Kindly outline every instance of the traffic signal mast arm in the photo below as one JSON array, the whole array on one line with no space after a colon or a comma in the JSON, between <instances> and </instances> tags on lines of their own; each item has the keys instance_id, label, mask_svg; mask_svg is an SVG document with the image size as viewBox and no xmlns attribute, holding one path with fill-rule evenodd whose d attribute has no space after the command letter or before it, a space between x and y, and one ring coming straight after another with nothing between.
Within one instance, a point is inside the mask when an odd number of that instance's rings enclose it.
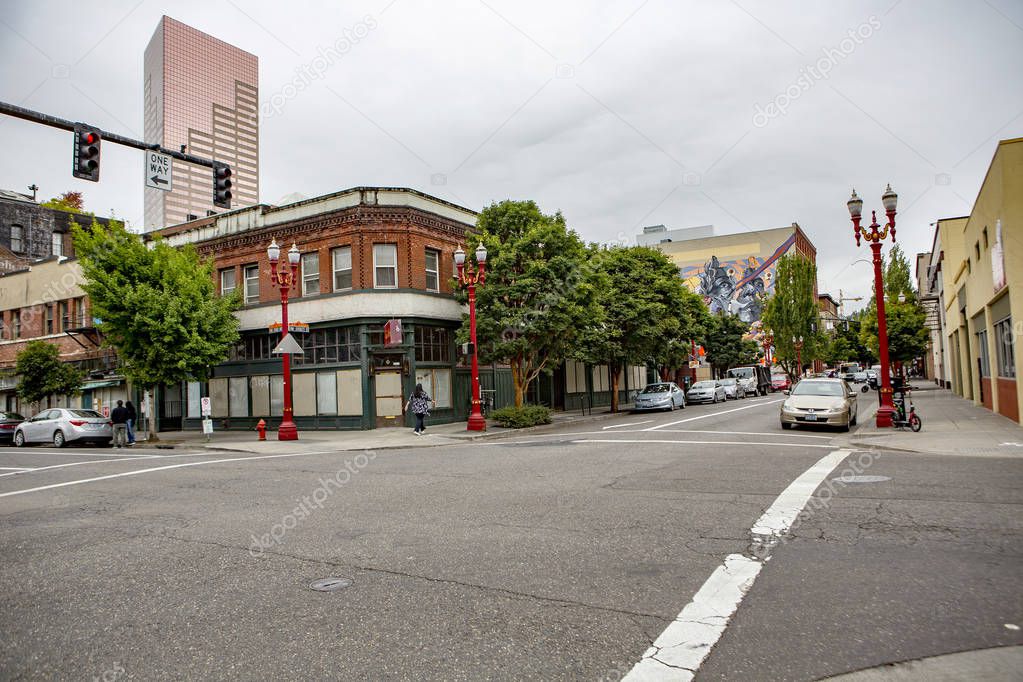
<instances>
[{"instance_id":1,"label":"traffic signal mast arm","mask_svg":"<svg viewBox=\"0 0 1023 682\"><path fill-rule=\"evenodd\" d=\"M230 166L221 162L165 148L155 143L148 143L130 138L114 133L104 131L96 127L45 114L4 102L0 102L0 113L25 120L72 132L79 131L92 131L99 135L101 141L122 145L141 150L155 151L185 162L213 169L217 167L227 167L227 177L231 175ZM97 157L95 167L98 180L98 169L99 161ZM230 199L230 193L226 199Z\"/></svg>"}]
</instances>

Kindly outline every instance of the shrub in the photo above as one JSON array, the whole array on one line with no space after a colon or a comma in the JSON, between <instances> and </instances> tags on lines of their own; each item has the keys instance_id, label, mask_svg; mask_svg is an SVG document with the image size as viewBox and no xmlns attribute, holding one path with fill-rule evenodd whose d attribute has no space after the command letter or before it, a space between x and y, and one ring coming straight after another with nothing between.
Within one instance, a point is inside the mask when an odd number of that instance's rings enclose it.
<instances>
[{"instance_id":1,"label":"shrub","mask_svg":"<svg viewBox=\"0 0 1023 682\"><path fill-rule=\"evenodd\" d=\"M524 405L519 408L511 406L495 410L488 415L501 426L508 428L523 428L543 424L551 424L551 409L541 405Z\"/></svg>"}]
</instances>

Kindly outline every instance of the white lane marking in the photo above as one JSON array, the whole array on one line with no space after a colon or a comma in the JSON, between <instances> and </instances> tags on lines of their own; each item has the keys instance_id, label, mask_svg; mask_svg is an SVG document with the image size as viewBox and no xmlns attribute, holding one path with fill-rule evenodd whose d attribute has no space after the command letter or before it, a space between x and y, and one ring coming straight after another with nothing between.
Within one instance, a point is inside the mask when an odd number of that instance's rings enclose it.
<instances>
[{"instance_id":1,"label":"white lane marking","mask_svg":"<svg viewBox=\"0 0 1023 682\"><path fill-rule=\"evenodd\" d=\"M327 454L332 451L316 451L310 452L290 453L210 460L169 465L95 477L53 484L22 490L0 493L0 498L19 495L46 490L118 478L174 469L212 464L280 458Z\"/></svg>"},{"instance_id":2,"label":"white lane marking","mask_svg":"<svg viewBox=\"0 0 1023 682\"><path fill-rule=\"evenodd\" d=\"M0 467L0 470L13 471L30 471L34 468L23 467Z\"/></svg>"},{"instance_id":3,"label":"white lane marking","mask_svg":"<svg viewBox=\"0 0 1023 682\"><path fill-rule=\"evenodd\" d=\"M76 466L101 463L121 462L132 461L132 459L118 458L116 459L108 459L80 461L63 464L38 467L26 470L29 472L43 471L57 469L61 469ZM211 454L207 452L190 453L171 455L163 455L157 457L161 458L193 457ZM4 474L0 474L0 478L20 474L27 473L26 471Z\"/></svg>"},{"instance_id":4,"label":"white lane marking","mask_svg":"<svg viewBox=\"0 0 1023 682\"><path fill-rule=\"evenodd\" d=\"M786 432L752 432L730 431L699 430L681 429L664 429L659 432L666 433L684 433L707 434L734 435L750 435L776 437L793 437L831 440L835 436L828 436L801 434Z\"/></svg>"},{"instance_id":5,"label":"white lane marking","mask_svg":"<svg viewBox=\"0 0 1023 682\"><path fill-rule=\"evenodd\" d=\"M29 455L29 453L40 456L77 457L85 457L96 456L96 452L84 452L80 453L68 452L60 452L40 450L33 452L22 448L17 450L6 450L0 451L0 455L7 455L14 454ZM107 457L130 458L156 458L163 457L163 455L147 454L131 454L105 453L101 456Z\"/></svg>"},{"instance_id":6,"label":"white lane marking","mask_svg":"<svg viewBox=\"0 0 1023 682\"><path fill-rule=\"evenodd\" d=\"M739 554L730 554L712 574L671 624L665 629L630 672L623 678L623 682L658 680L688 681L693 679L700 666L723 633L745 595L752 587L763 565L762 561ZM793 510L798 514L820 484L850 454L852 450L837 450L825 456L788 486L752 528L753 533L766 531L768 535L777 536L787 531L794 519Z\"/></svg>"},{"instance_id":7,"label":"white lane marking","mask_svg":"<svg viewBox=\"0 0 1023 682\"><path fill-rule=\"evenodd\" d=\"M573 443L614 443L637 444L651 443L681 445L702 444L706 445L771 446L780 446L800 448L812 448L831 449L833 445L780 442L727 441L693 440L674 440L652 439L633 440L619 439L580 439L571 441Z\"/></svg>"},{"instance_id":8,"label":"white lane marking","mask_svg":"<svg viewBox=\"0 0 1023 682\"><path fill-rule=\"evenodd\" d=\"M655 431L680 424L739 411L743 410L750 409L783 402L783 400L773 400L771 401L763 401L741 407L701 415L689 418L663 424L645 429L645 431Z\"/></svg>"},{"instance_id":9,"label":"white lane marking","mask_svg":"<svg viewBox=\"0 0 1023 682\"><path fill-rule=\"evenodd\" d=\"M628 426L634 426L652 422L653 420L644 420L644 421L628 423L612 425L602 427L602 430L614 429L615 428L620 428Z\"/></svg>"}]
</instances>

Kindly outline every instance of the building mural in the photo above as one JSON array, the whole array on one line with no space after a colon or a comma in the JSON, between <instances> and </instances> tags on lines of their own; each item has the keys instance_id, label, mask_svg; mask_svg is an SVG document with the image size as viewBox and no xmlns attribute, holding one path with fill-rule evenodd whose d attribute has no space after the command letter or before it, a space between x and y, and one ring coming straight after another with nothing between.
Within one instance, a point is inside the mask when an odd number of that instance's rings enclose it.
<instances>
[{"instance_id":1,"label":"building mural","mask_svg":"<svg viewBox=\"0 0 1023 682\"><path fill-rule=\"evenodd\" d=\"M778 259L795 244L797 235L793 234L767 256L749 255L743 258L724 260L713 254L704 265L684 265L680 267L680 275L690 289L702 296L713 313L724 311L736 315L751 326L760 321L766 300L773 291L775 265Z\"/></svg>"}]
</instances>

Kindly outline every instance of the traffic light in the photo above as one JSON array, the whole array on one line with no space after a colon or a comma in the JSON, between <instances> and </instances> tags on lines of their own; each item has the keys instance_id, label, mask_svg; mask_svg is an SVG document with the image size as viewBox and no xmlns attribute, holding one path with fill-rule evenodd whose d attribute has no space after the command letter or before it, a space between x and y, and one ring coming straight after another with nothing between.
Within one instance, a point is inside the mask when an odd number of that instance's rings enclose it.
<instances>
[{"instance_id":1,"label":"traffic light","mask_svg":"<svg viewBox=\"0 0 1023 682\"><path fill-rule=\"evenodd\" d=\"M76 124L74 132L73 165L73 173L74 177L95 182L99 181L100 167L100 156L101 136L99 130L83 124Z\"/></svg>"},{"instance_id":2,"label":"traffic light","mask_svg":"<svg viewBox=\"0 0 1023 682\"><path fill-rule=\"evenodd\" d=\"M231 209L231 203L232 193L230 190L232 183L231 179L232 172L230 166L221 162L213 161L213 204L218 207L226 209Z\"/></svg>"}]
</instances>

